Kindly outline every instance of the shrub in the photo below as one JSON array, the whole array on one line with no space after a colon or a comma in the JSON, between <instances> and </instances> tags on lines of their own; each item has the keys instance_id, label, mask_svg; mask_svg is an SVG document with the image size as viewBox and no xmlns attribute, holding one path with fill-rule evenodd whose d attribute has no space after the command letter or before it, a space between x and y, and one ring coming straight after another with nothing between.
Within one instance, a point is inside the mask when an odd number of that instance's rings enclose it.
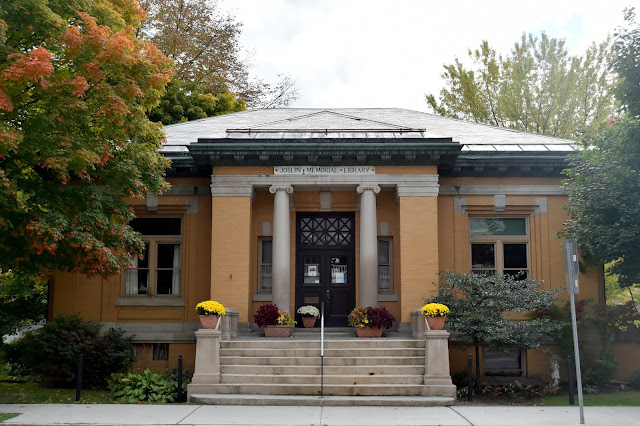
<instances>
[{"instance_id":1,"label":"shrub","mask_svg":"<svg viewBox=\"0 0 640 426\"><path fill-rule=\"evenodd\" d=\"M133 403L141 402L156 403L164 403L175 402L177 394L177 383L166 375L151 372L148 368L140 374L132 373L125 374L121 373L113 374L109 383L109 387L114 393L114 397L122 402Z\"/></svg>"},{"instance_id":2,"label":"shrub","mask_svg":"<svg viewBox=\"0 0 640 426\"><path fill-rule=\"evenodd\" d=\"M84 354L83 369L83 386L91 388L105 388L110 375L115 372L121 372L130 369L135 358L134 348L130 337L125 337L122 329L109 329L104 335L100 335L101 324L94 322L85 322L77 315L60 317L48 323L43 328L27 333L24 337L4 346L6 360L12 367L13 371L24 376L38 376L44 384L51 386L75 387L78 359L80 354Z\"/></svg>"},{"instance_id":3,"label":"shrub","mask_svg":"<svg viewBox=\"0 0 640 426\"><path fill-rule=\"evenodd\" d=\"M584 380L586 385L597 386L607 383L610 381L618 366L618 362L613 351L609 349L604 351L601 357L594 362L590 367L586 369Z\"/></svg>"},{"instance_id":4,"label":"shrub","mask_svg":"<svg viewBox=\"0 0 640 426\"><path fill-rule=\"evenodd\" d=\"M254 320L256 324L260 327L264 327L268 325L277 325L280 314L278 309L276 305L270 304L267 304L260 306L258 310L254 316Z\"/></svg>"}]
</instances>

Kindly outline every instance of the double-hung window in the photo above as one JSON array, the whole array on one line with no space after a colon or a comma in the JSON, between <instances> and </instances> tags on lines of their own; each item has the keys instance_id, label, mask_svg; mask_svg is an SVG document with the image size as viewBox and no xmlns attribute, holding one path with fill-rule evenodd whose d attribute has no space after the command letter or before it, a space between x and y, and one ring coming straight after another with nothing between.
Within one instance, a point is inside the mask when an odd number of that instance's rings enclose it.
<instances>
[{"instance_id":1,"label":"double-hung window","mask_svg":"<svg viewBox=\"0 0 640 426\"><path fill-rule=\"evenodd\" d=\"M378 237L378 292L381 294L393 293L393 276L392 265L393 255L392 251L393 247L392 237Z\"/></svg>"},{"instance_id":2,"label":"double-hung window","mask_svg":"<svg viewBox=\"0 0 640 426\"><path fill-rule=\"evenodd\" d=\"M258 283L258 293L271 293L272 287L272 237L260 237L258 241Z\"/></svg>"},{"instance_id":3,"label":"double-hung window","mask_svg":"<svg viewBox=\"0 0 640 426\"><path fill-rule=\"evenodd\" d=\"M142 295L153 296L175 296L181 294L181 218L135 218L131 224L134 230L141 233L145 244L145 249L143 255L134 257L132 265L125 274L124 294L128 296Z\"/></svg>"},{"instance_id":4,"label":"double-hung window","mask_svg":"<svg viewBox=\"0 0 640 426\"><path fill-rule=\"evenodd\" d=\"M529 277L529 238L527 218L523 217L470 217L471 268L472 272L483 274L503 274L523 278Z\"/></svg>"}]
</instances>

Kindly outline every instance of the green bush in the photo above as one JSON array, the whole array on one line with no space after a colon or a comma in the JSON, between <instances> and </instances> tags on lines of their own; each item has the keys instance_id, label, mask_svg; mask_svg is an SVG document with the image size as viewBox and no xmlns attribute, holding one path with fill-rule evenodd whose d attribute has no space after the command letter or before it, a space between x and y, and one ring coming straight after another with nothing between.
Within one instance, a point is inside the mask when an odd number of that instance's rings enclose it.
<instances>
[{"instance_id":1,"label":"green bush","mask_svg":"<svg viewBox=\"0 0 640 426\"><path fill-rule=\"evenodd\" d=\"M598 386L609 382L618 368L618 362L612 350L606 350L599 359L595 360L593 364L585 370L585 376L584 380L586 385L594 386Z\"/></svg>"},{"instance_id":2,"label":"green bush","mask_svg":"<svg viewBox=\"0 0 640 426\"><path fill-rule=\"evenodd\" d=\"M177 383L167 376L152 372L147 368L143 373L113 374L108 386L114 393L114 397L122 402L131 403L143 402L152 403L162 403L175 402L177 391Z\"/></svg>"},{"instance_id":3,"label":"green bush","mask_svg":"<svg viewBox=\"0 0 640 426\"><path fill-rule=\"evenodd\" d=\"M42 328L28 333L22 338L4 346L6 360L16 374L29 377L38 376L47 386L70 387L75 386L79 354L84 354L83 369L83 387L96 388L105 388L109 377L112 373L128 371L135 360L134 348L131 339L124 336L124 331L117 329L109 329L104 335L100 334L101 324L94 322L85 322L77 315L60 317L48 323Z\"/></svg>"},{"instance_id":4,"label":"green bush","mask_svg":"<svg viewBox=\"0 0 640 426\"><path fill-rule=\"evenodd\" d=\"M636 389L640 389L640 370L636 370L635 372L631 374L629 381L629 385L634 388Z\"/></svg>"}]
</instances>

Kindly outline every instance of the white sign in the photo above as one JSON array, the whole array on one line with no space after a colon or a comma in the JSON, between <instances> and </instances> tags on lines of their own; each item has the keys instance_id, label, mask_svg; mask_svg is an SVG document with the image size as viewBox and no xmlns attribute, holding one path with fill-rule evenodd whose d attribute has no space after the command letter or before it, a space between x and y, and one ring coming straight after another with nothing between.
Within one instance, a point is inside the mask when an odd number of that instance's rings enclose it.
<instances>
[{"instance_id":1,"label":"white sign","mask_svg":"<svg viewBox=\"0 0 640 426\"><path fill-rule=\"evenodd\" d=\"M375 166L274 166L274 175L350 175L375 174Z\"/></svg>"}]
</instances>

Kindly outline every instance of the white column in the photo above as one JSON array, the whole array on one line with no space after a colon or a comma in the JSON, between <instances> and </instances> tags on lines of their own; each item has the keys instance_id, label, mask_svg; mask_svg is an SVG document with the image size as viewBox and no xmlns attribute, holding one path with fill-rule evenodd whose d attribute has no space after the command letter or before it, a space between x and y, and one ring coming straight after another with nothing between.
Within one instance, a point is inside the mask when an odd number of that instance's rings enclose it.
<instances>
[{"instance_id":1,"label":"white column","mask_svg":"<svg viewBox=\"0 0 640 426\"><path fill-rule=\"evenodd\" d=\"M272 301L281 310L290 310L290 229L289 195L293 193L293 187L289 185L278 186L274 185L269 190L274 196L273 234L272 255Z\"/></svg>"},{"instance_id":2,"label":"white column","mask_svg":"<svg viewBox=\"0 0 640 426\"><path fill-rule=\"evenodd\" d=\"M357 192L361 194L360 199L360 265L360 305L367 306L377 307L378 301L378 253L377 230L376 200L376 196L380 191L379 185L362 185L357 187Z\"/></svg>"}]
</instances>

